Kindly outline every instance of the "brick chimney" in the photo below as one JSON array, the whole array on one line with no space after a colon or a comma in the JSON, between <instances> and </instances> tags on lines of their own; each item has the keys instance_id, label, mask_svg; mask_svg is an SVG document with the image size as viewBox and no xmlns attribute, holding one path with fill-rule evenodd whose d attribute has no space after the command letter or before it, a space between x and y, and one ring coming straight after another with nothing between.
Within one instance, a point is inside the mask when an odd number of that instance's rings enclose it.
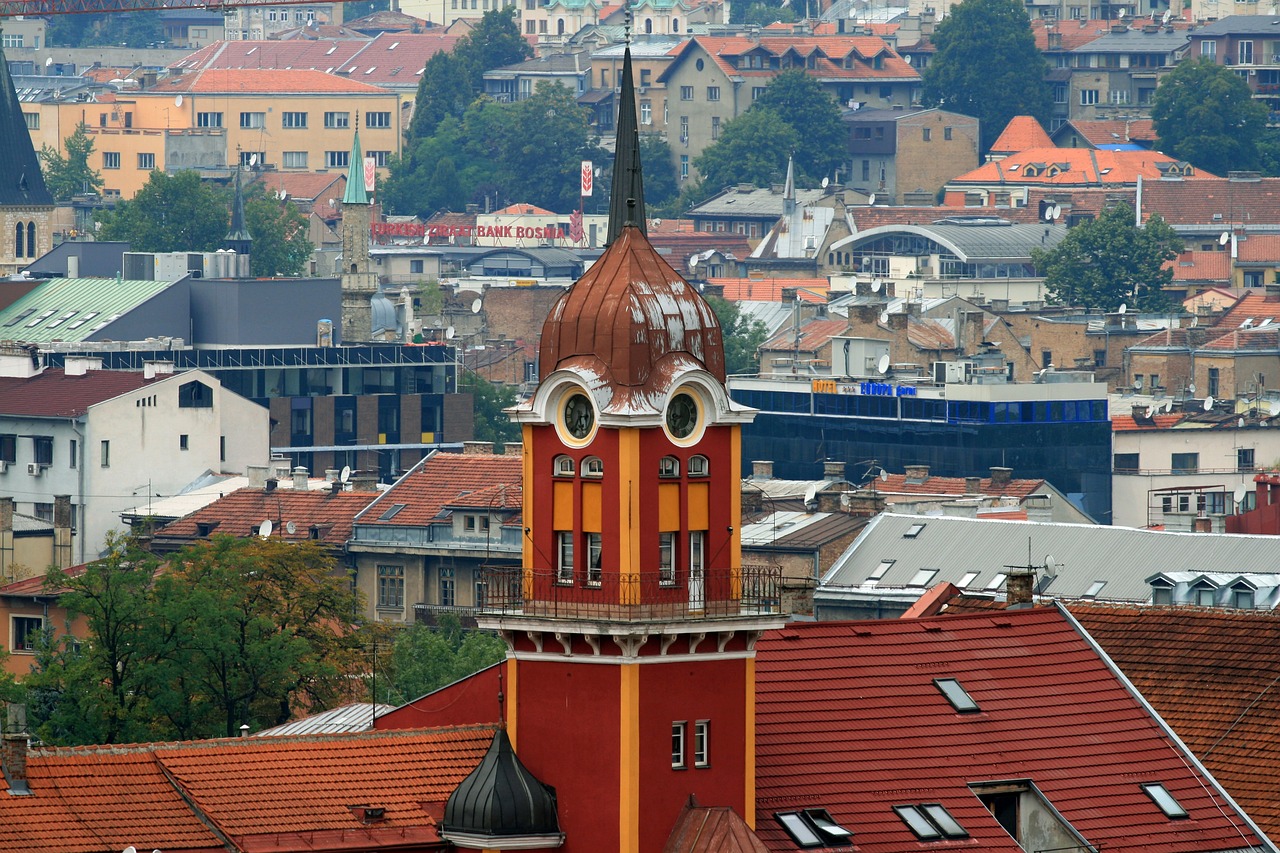
<instances>
[{"instance_id":1,"label":"brick chimney","mask_svg":"<svg viewBox=\"0 0 1280 853\"><path fill-rule=\"evenodd\" d=\"M54 497L54 562L59 568L66 569L72 565L72 538L71 499L69 495L59 495Z\"/></svg>"},{"instance_id":2,"label":"brick chimney","mask_svg":"<svg viewBox=\"0 0 1280 853\"><path fill-rule=\"evenodd\" d=\"M1007 467L990 467L990 476L992 488L1000 488L1008 486L1011 480L1012 469Z\"/></svg>"},{"instance_id":3,"label":"brick chimney","mask_svg":"<svg viewBox=\"0 0 1280 853\"><path fill-rule=\"evenodd\" d=\"M756 487L751 486L749 481L744 481L741 491L741 509L744 516L750 513L760 512L763 510L764 496L762 492Z\"/></svg>"},{"instance_id":4,"label":"brick chimney","mask_svg":"<svg viewBox=\"0 0 1280 853\"><path fill-rule=\"evenodd\" d=\"M3 741L0 745L0 767L8 784L8 794L16 796L27 796L31 794L27 781L27 753L29 737L26 730L26 705L11 703L6 706L6 718Z\"/></svg>"},{"instance_id":5,"label":"brick chimney","mask_svg":"<svg viewBox=\"0 0 1280 853\"><path fill-rule=\"evenodd\" d=\"M756 460L752 462L752 477L758 479L772 479L774 475L773 472L774 461L762 460Z\"/></svg>"},{"instance_id":6,"label":"brick chimney","mask_svg":"<svg viewBox=\"0 0 1280 853\"><path fill-rule=\"evenodd\" d=\"M928 465L913 464L904 466L905 479L907 483L918 484L923 483L930 477Z\"/></svg>"},{"instance_id":7,"label":"brick chimney","mask_svg":"<svg viewBox=\"0 0 1280 853\"><path fill-rule=\"evenodd\" d=\"M843 510L856 517L870 518L877 515L885 509L886 502L882 495L868 491L848 492L848 508Z\"/></svg>"},{"instance_id":8,"label":"brick chimney","mask_svg":"<svg viewBox=\"0 0 1280 853\"><path fill-rule=\"evenodd\" d=\"M1023 607L1031 605L1033 601L1032 593L1035 576L1034 571L1022 570L1012 570L1007 574L1006 585L1006 603L1008 608Z\"/></svg>"},{"instance_id":9,"label":"brick chimney","mask_svg":"<svg viewBox=\"0 0 1280 853\"><path fill-rule=\"evenodd\" d=\"M494 443L489 441L481 441L473 440L463 442L463 455L494 455Z\"/></svg>"},{"instance_id":10,"label":"brick chimney","mask_svg":"<svg viewBox=\"0 0 1280 853\"><path fill-rule=\"evenodd\" d=\"M972 476L965 478L965 495L977 495L981 494L981 478Z\"/></svg>"},{"instance_id":11,"label":"brick chimney","mask_svg":"<svg viewBox=\"0 0 1280 853\"><path fill-rule=\"evenodd\" d=\"M902 331L906 329L908 324L908 314L904 313L894 313L889 315L888 322L889 329L893 331Z\"/></svg>"},{"instance_id":12,"label":"brick chimney","mask_svg":"<svg viewBox=\"0 0 1280 853\"><path fill-rule=\"evenodd\" d=\"M1212 520L1206 516L1198 516L1193 520L1192 527L1192 532L1201 533L1212 533Z\"/></svg>"},{"instance_id":13,"label":"brick chimney","mask_svg":"<svg viewBox=\"0 0 1280 853\"><path fill-rule=\"evenodd\" d=\"M842 480L846 479L846 463L841 461L836 461L826 460L823 465L823 477L827 480Z\"/></svg>"},{"instance_id":14,"label":"brick chimney","mask_svg":"<svg viewBox=\"0 0 1280 853\"><path fill-rule=\"evenodd\" d=\"M292 470L293 488L296 491L306 491L309 486L308 468L301 466L297 466Z\"/></svg>"}]
</instances>

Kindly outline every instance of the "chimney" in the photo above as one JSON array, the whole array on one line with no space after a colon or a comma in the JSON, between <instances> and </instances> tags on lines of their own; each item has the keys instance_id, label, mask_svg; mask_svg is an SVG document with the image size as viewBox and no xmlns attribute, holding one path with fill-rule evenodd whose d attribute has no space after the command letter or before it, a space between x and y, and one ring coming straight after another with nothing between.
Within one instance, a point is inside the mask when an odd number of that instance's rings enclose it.
<instances>
[{"instance_id":1,"label":"chimney","mask_svg":"<svg viewBox=\"0 0 1280 853\"><path fill-rule=\"evenodd\" d=\"M929 477L929 465L912 464L904 466L905 479L907 483L917 484L924 483Z\"/></svg>"},{"instance_id":2,"label":"chimney","mask_svg":"<svg viewBox=\"0 0 1280 853\"><path fill-rule=\"evenodd\" d=\"M268 468L266 465L249 465L245 467L248 480L248 484L249 488L261 489L265 487Z\"/></svg>"},{"instance_id":3,"label":"chimney","mask_svg":"<svg viewBox=\"0 0 1280 853\"><path fill-rule=\"evenodd\" d=\"M330 483L338 481L340 473L339 469L327 468L325 471L325 480Z\"/></svg>"},{"instance_id":4,"label":"chimney","mask_svg":"<svg viewBox=\"0 0 1280 853\"><path fill-rule=\"evenodd\" d=\"M82 376L91 370L98 370L102 368L102 359L100 358L81 356L68 356L64 361L64 376Z\"/></svg>"},{"instance_id":5,"label":"chimney","mask_svg":"<svg viewBox=\"0 0 1280 853\"><path fill-rule=\"evenodd\" d=\"M302 465L294 468L292 472L293 484L294 491L305 491L309 488L308 469Z\"/></svg>"},{"instance_id":6,"label":"chimney","mask_svg":"<svg viewBox=\"0 0 1280 853\"><path fill-rule=\"evenodd\" d=\"M1029 521L1036 522L1053 522L1051 496L1047 494L1040 495L1030 495L1026 497L1023 503Z\"/></svg>"},{"instance_id":7,"label":"chimney","mask_svg":"<svg viewBox=\"0 0 1280 853\"><path fill-rule=\"evenodd\" d=\"M1193 520L1192 527L1192 532L1201 533L1208 533L1212 532L1212 520L1206 516L1198 516Z\"/></svg>"},{"instance_id":8,"label":"chimney","mask_svg":"<svg viewBox=\"0 0 1280 853\"><path fill-rule=\"evenodd\" d=\"M842 480L846 479L846 463L839 461L832 461L828 460L823 462L823 475L825 480Z\"/></svg>"},{"instance_id":9,"label":"chimney","mask_svg":"<svg viewBox=\"0 0 1280 853\"><path fill-rule=\"evenodd\" d=\"M1033 600L1032 593L1035 576L1035 571L1019 569L1010 571L1006 580L1006 605L1010 609L1032 605Z\"/></svg>"},{"instance_id":10,"label":"chimney","mask_svg":"<svg viewBox=\"0 0 1280 853\"><path fill-rule=\"evenodd\" d=\"M822 491L817 494L817 511L824 513L849 513L851 500L846 497L855 494L849 491L832 489Z\"/></svg>"},{"instance_id":11,"label":"chimney","mask_svg":"<svg viewBox=\"0 0 1280 853\"><path fill-rule=\"evenodd\" d=\"M54 562L60 569L68 569L72 564L72 540L71 499L69 495L56 495L54 499Z\"/></svg>"},{"instance_id":12,"label":"chimney","mask_svg":"<svg viewBox=\"0 0 1280 853\"><path fill-rule=\"evenodd\" d=\"M463 441L463 455L494 455L493 442L487 441L473 441Z\"/></svg>"},{"instance_id":13,"label":"chimney","mask_svg":"<svg viewBox=\"0 0 1280 853\"><path fill-rule=\"evenodd\" d=\"M965 477L965 495L981 495L981 478L975 476Z\"/></svg>"},{"instance_id":14,"label":"chimney","mask_svg":"<svg viewBox=\"0 0 1280 853\"><path fill-rule=\"evenodd\" d=\"M752 477L758 479L772 479L774 475L773 472L773 461L757 460L752 462Z\"/></svg>"},{"instance_id":15,"label":"chimney","mask_svg":"<svg viewBox=\"0 0 1280 853\"><path fill-rule=\"evenodd\" d=\"M150 380L162 375L171 375L174 371L174 365L172 361L149 360L144 362L144 380Z\"/></svg>"},{"instance_id":16,"label":"chimney","mask_svg":"<svg viewBox=\"0 0 1280 853\"><path fill-rule=\"evenodd\" d=\"M848 492L848 508L844 510L853 516L867 518L874 517L884 510L886 503L882 495L868 491Z\"/></svg>"},{"instance_id":17,"label":"chimney","mask_svg":"<svg viewBox=\"0 0 1280 853\"><path fill-rule=\"evenodd\" d=\"M274 477L269 477L265 479L264 490L266 492L272 492L277 488L278 480Z\"/></svg>"},{"instance_id":18,"label":"chimney","mask_svg":"<svg viewBox=\"0 0 1280 853\"><path fill-rule=\"evenodd\" d=\"M1271 303L1280 302L1280 283L1269 283L1265 285L1265 293L1264 302Z\"/></svg>"},{"instance_id":19,"label":"chimney","mask_svg":"<svg viewBox=\"0 0 1280 853\"><path fill-rule=\"evenodd\" d=\"M3 743L0 747L0 766L8 783L8 794L18 796L27 796L31 793L27 783L27 753L29 737L26 731L26 705L11 703L6 706L6 722L3 737Z\"/></svg>"},{"instance_id":20,"label":"chimney","mask_svg":"<svg viewBox=\"0 0 1280 853\"><path fill-rule=\"evenodd\" d=\"M1011 480L1012 469L1007 467L990 467L991 481L992 488L1000 488L1008 486Z\"/></svg>"},{"instance_id":21,"label":"chimney","mask_svg":"<svg viewBox=\"0 0 1280 853\"><path fill-rule=\"evenodd\" d=\"M365 492L372 492L377 490L378 475L376 471L359 471L353 473L349 481L350 487L352 491Z\"/></svg>"},{"instance_id":22,"label":"chimney","mask_svg":"<svg viewBox=\"0 0 1280 853\"><path fill-rule=\"evenodd\" d=\"M888 318L888 326L891 331L902 331L907 328L909 316L907 313L891 313Z\"/></svg>"},{"instance_id":23,"label":"chimney","mask_svg":"<svg viewBox=\"0 0 1280 853\"><path fill-rule=\"evenodd\" d=\"M758 488L750 486L749 481L744 481L741 493L741 509L744 516L750 513L760 512L763 510L764 498L763 492Z\"/></svg>"}]
</instances>

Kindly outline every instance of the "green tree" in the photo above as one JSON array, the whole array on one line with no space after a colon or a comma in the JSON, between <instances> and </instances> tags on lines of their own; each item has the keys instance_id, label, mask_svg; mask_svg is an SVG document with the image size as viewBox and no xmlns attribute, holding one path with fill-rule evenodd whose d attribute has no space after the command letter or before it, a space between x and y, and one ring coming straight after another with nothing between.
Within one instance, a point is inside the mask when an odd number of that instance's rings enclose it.
<instances>
[{"instance_id":1,"label":"green tree","mask_svg":"<svg viewBox=\"0 0 1280 853\"><path fill-rule=\"evenodd\" d=\"M702 183L713 192L737 183L751 183L765 187L784 178L789 155L797 146L800 135L774 111L750 109L725 125L719 141L708 147L695 159L694 163L701 175Z\"/></svg>"},{"instance_id":2,"label":"green tree","mask_svg":"<svg viewBox=\"0 0 1280 853\"><path fill-rule=\"evenodd\" d=\"M679 193L678 177L671 148L668 142L658 134L642 134L639 145L644 177L644 188L647 207L661 209L676 199ZM607 183L602 180L595 185L597 194Z\"/></svg>"},{"instance_id":3,"label":"green tree","mask_svg":"<svg viewBox=\"0 0 1280 853\"><path fill-rule=\"evenodd\" d=\"M1116 310L1122 302L1132 309L1143 311L1163 311L1170 307L1170 300L1162 288L1171 282L1173 271L1164 264L1175 259L1182 248L1181 241L1171 227L1157 214L1150 217L1143 227L1134 226L1134 210L1126 204L1117 204L1105 210L1097 219L1072 228L1061 242L1050 250L1032 250L1032 259L1043 275L1051 299L1060 304Z\"/></svg>"},{"instance_id":4,"label":"green tree","mask_svg":"<svg viewBox=\"0 0 1280 853\"><path fill-rule=\"evenodd\" d=\"M759 368L758 349L767 337L767 327L760 321L742 314L740 307L735 303L714 295L707 295L706 299L720 323L724 340L726 372L730 374L757 373Z\"/></svg>"},{"instance_id":5,"label":"green tree","mask_svg":"<svg viewBox=\"0 0 1280 853\"><path fill-rule=\"evenodd\" d=\"M490 382L468 370L459 382L459 391L473 395L473 414L476 440L494 442L495 452L504 452L506 444L520 441L520 427L509 419L503 410L516 404L516 389Z\"/></svg>"},{"instance_id":6,"label":"green tree","mask_svg":"<svg viewBox=\"0 0 1280 853\"><path fill-rule=\"evenodd\" d=\"M461 209L461 203L453 199L443 198L436 190L440 185L435 180L440 162L445 159L455 160L455 174L464 200L467 196L466 184L458 170L468 162L464 147L465 138L461 122L453 117L446 117L437 127L434 135L410 141L403 156L391 159L385 184L380 189L380 196L388 212L401 215L415 215L425 218L442 209ZM457 163L454 156L463 158L463 163Z\"/></svg>"},{"instance_id":7,"label":"green tree","mask_svg":"<svg viewBox=\"0 0 1280 853\"><path fill-rule=\"evenodd\" d=\"M1019 0L965 0L952 8L950 14L939 23L932 38L937 52L922 73L922 103L979 118L982 152L987 151L1012 118L1019 115L1030 115L1045 125L1051 112L1051 93L1045 78L1048 71L1046 60L1036 47L1025 7Z\"/></svg>"},{"instance_id":8,"label":"green tree","mask_svg":"<svg viewBox=\"0 0 1280 853\"><path fill-rule=\"evenodd\" d=\"M485 13L468 35L458 41L453 52L468 70L472 83L473 92L478 95L483 89L483 72L521 62L533 56L533 49L520 32L515 5L507 5L500 9L496 8Z\"/></svg>"},{"instance_id":9,"label":"green tree","mask_svg":"<svg viewBox=\"0 0 1280 853\"><path fill-rule=\"evenodd\" d=\"M470 72L466 62L453 54L439 51L426 62L419 84L410 129L410 137L414 139L424 139L435 134L440 124L446 117L461 118L475 96Z\"/></svg>"},{"instance_id":10,"label":"green tree","mask_svg":"<svg viewBox=\"0 0 1280 853\"><path fill-rule=\"evenodd\" d=\"M1254 170L1262 164L1258 145L1265 140L1268 111L1264 102L1253 100L1249 85L1230 68L1218 65L1210 58L1200 57L1194 60L1181 62L1168 74L1162 77L1154 95L1151 114L1161 150L1210 173L1224 175L1230 170Z\"/></svg>"},{"instance_id":11,"label":"green tree","mask_svg":"<svg viewBox=\"0 0 1280 853\"><path fill-rule=\"evenodd\" d=\"M98 239L128 242L134 251L145 252L190 251L214 251L222 245L227 233L229 217L226 196L214 187L202 183L196 171L182 171L171 175L161 171L153 171L146 184L131 200L118 202L114 210L100 212Z\"/></svg>"},{"instance_id":12,"label":"green tree","mask_svg":"<svg viewBox=\"0 0 1280 853\"><path fill-rule=\"evenodd\" d=\"M46 41L49 46L70 47L112 47L124 45L141 48L163 44L164 34L159 11L149 10L128 13L72 14L53 15L48 20Z\"/></svg>"},{"instance_id":13,"label":"green tree","mask_svg":"<svg viewBox=\"0 0 1280 853\"><path fill-rule=\"evenodd\" d=\"M391 653L387 659L380 659L376 689L377 701L402 704L461 679L504 659L506 647L504 642L491 633L464 629L458 617L451 613L440 616L437 626L415 623L410 626L388 626L391 635Z\"/></svg>"},{"instance_id":14,"label":"green tree","mask_svg":"<svg viewBox=\"0 0 1280 853\"><path fill-rule=\"evenodd\" d=\"M736 17L741 14L741 23L763 27L776 22L787 23L792 23L798 20L798 16L794 9L789 6L778 6L756 0L740 12L741 4L736 4L731 7L731 17Z\"/></svg>"},{"instance_id":15,"label":"green tree","mask_svg":"<svg viewBox=\"0 0 1280 853\"><path fill-rule=\"evenodd\" d=\"M75 194L100 193L103 187L101 175L88 164L95 144L87 132L87 126L82 120L71 135L63 141L67 153L64 158L58 150L46 145L39 152L43 168L43 175L47 187L57 201L67 201Z\"/></svg>"},{"instance_id":16,"label":"green tree","mask_svg":"<svg viewBox=\"0 0 1280 853\"><path fill-rule=\"evenodd\" d=\"M251 257L252 275L261 277L300 276L306 272L308 262L314 250L308 234L308 220L291 201L278 199L268 193L261 183L253 183L245 192L245 218L248 229L253 238Z\"/></svg>"},{"instance_id":17,"label":"green tree","mask_svg":"<svg viewBox=\"0 0 1280 853\"><path fill-rule=\"evenodd\" d=\"M773 78L751 108L772 110L796 132L797 141L794 156L797 178L806 178L815 185L822 177L829 177L846 158L848 148L847 135L838 104L816 79L801 69L791 69Z\"/></svg>"},{"instance_id":18,"label":"green tree","mask_svg":"<svg viewBox=\"0 0 1280 853\"><path fill-rule=\"evenodd\" d=\"M574 94L564 85L543 82L532 95L506 109L503 156L514 177L507 189L511 199L531 203L556 211L569 211L578 208L580 195L579 167L582 160L601 161L605 155L595 144L595 136L589 122L589 111L577 104Z\"/></svg>"}]
</instances>

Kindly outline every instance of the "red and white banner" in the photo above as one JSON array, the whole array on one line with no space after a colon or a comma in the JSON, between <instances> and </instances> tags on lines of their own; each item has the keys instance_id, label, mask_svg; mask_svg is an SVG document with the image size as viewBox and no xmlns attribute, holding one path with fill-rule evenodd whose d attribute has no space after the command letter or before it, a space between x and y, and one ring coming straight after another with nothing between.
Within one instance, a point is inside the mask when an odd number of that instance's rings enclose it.
<instances>
[{"instance_id":1,"label":"red and white banner","mask_svg":"<svg viewBox=\"0 0 1280 853\"><path fill-rule=\"evenodd\" d=\"M581 196L586 197L592 196L593 188L593 179L594 173L592 161L582 161L581 166Z\"/></svg>"},{"instance_id":2,"label":"red and white banner","mask_svg":"<svg viewBox=\"0 0 1280 853\"><path fill-rule=\"evenodd\" d=\"M374 158L370 157L365 157L363 161L363 171L365 188L367 192L373 192L375 188L376 178L376 162Z\"/></svg>"}]
</instances>

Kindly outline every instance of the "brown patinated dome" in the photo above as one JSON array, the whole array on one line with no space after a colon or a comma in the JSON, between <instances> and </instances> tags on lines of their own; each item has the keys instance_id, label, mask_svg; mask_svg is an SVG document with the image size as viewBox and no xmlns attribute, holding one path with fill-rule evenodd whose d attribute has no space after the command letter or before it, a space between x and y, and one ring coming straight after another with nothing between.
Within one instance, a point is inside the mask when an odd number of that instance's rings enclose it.
<instances>
[{"instance_id":1,"label":"brown patinated dome","mask_svg":"<svg viewBox=\"0 0 1280 853\"><path fill-rule=\"evenodd\" d=\"M654 249L638 226L625 226L596 263L556 303L543 326L539 362L539 375L544 377L572 362L586 364L595 361L609 385L635 388L651 385L664 371L664 366L678 362L688 366L687 356L723 383L725 379L724 351L721 327L707 302Z\"/></svg>"}]
</instances>

